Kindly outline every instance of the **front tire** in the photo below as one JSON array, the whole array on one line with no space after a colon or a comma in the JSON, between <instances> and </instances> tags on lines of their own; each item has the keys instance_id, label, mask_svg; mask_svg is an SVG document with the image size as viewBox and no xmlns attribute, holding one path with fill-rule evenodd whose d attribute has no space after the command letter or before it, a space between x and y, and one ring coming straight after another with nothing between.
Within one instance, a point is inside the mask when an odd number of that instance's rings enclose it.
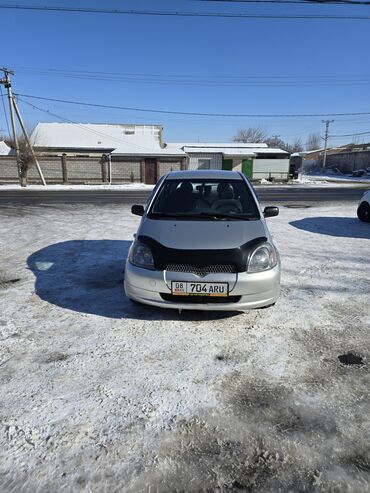
<instances>
[{"instance_id":1,"label":"front tire","mask_svg":"<svg viewBox=\"0 0 370 493\"><path fill-rule=\"evenodd\" d=\"M357 210L357 215L360 220L364 222L370 222L370 205L366 202L362 202L359 206Z\"/></svg>"}]
</instances>

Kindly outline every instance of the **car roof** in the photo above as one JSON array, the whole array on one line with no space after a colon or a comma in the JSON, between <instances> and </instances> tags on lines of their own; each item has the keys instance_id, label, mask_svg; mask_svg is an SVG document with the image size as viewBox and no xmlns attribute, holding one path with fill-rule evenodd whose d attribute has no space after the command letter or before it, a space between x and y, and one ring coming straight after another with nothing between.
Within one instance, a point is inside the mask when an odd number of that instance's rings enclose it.
<instances>
[{"instance_id":1,"label":"car roof","mask_svg":"<svg viewBox=\"0 0 370 493\"><path fill-rule=\"evenodd\" d=\"M169 173L166 177L166 179L176 180L189 179L214 179L237 180L242 180L241 175L237 172L233 171L217 170L186 170L182 171L173 171Z\"/></svg>"}]
</instances>

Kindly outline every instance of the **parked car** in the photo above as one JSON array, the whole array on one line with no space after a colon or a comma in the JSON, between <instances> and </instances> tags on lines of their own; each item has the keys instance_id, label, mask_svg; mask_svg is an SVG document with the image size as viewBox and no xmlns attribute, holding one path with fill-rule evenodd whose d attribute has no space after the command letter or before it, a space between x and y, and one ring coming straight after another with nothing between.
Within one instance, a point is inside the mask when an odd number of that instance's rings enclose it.
<instances>
[{"instance_id":1,"label":"parked car","mask_svg":"<svg viewBox=\"0 0 370 493\"><path fill-rule=\"evenodd\" d=\"M363 169L360 169L353 171L352 176L355 177L362 177L366 172L367 171Z\"/></svg>"},{"instance_id":2,"label":"parked car","mask_svg":"<svg viewBox=\"0 0 370 493\"><path fill-rule=\"evenodd\" d=\"M274 305L278 297L280 282L280 264L279 255L266 225L265 218L278 215L278 207L267 207L262 211L252 186L243 174L231 171L205 170L170 172L158 182L145 207L138 205L132 206L132 213L143 217L128 256L125 271L124 288L129 299L146 304L177 309L221 310L240 311Z\"/></svg>"},{"instance_id":3,"label":"parked car","mask_svg":"<svg viewBox=\"0 0 370 493\"><path fill-rule=\"evenodd\" d=\"M365 192L361 198L360 201L357 211L357 215L360 220L364 222L370 222L370 190L366 192Z\"/></svg>"}]
</instances>

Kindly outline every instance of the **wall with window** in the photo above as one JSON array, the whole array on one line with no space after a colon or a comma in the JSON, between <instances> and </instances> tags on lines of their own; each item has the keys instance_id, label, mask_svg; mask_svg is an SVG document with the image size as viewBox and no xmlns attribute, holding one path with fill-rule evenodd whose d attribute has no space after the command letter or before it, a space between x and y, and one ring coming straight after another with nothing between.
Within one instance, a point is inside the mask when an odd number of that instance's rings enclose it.
<instances>
[{"instance_id":1,"label":"wall with window","mask_svg":"<svg viewBox=\"0 0 370 493\"><path fill-rule=\"evenodd\" d=\"M189 165L188 169L222 169L222 165L223 157L222 153L191 153L189 156Z\"/></svg>"}]
</instances>

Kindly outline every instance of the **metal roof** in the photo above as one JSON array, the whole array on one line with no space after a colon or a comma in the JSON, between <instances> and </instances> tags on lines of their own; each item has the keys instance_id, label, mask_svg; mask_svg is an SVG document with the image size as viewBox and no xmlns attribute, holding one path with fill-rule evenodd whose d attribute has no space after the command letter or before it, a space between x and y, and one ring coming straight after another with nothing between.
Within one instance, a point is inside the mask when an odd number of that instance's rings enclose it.
<instances>
[{"instance_id":1,"label":"metal roof","mask_svg":"<svg viewBox=\"0 0 370 493\"><path fill-rule=\"evenodd\" d=\"M255 148L266 148L269 146L265 143L247 143L234 142L230 143L168 143L168 146L184 147L201 148L238 148L242 149Z\"/></svg>"},{"instance_id":2,"label":"metal roof","mask_svg":"<svg viewBox=\"0 0 370 493\"><path fill-rule=\"evenodd\" d=\"M31 136L31 140L34 146L40 148L75 149L79 149L83 150L92 149L102 150L125 149L130 153L142 154L143 152L152 153L152 151L161 149L161 137L162 127L157 125L114 124L87 124L65 123L39 123L36 127Z\"/></svg>"}]
</instances>

